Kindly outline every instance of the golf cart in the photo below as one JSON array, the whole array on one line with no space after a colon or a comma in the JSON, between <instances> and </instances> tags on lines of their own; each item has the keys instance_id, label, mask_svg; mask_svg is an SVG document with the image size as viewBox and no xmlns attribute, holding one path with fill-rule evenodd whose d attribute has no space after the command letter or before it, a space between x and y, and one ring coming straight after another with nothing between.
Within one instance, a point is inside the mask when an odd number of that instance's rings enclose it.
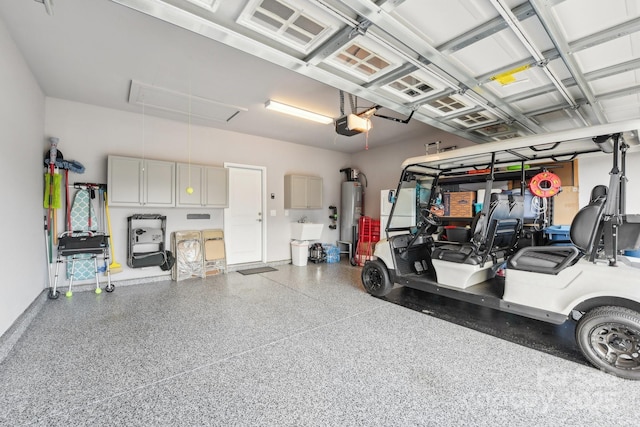
<instances>
[{"instance_id":1,"label":"golf cart","mask_svg":"<svg viewBox=\"0 0 640 427\"><path fill-rule=\"evenodd\" d=\"M373 259L365 263L361 277L366 291L375 296L387 295L396 284L560 325L569 319L576 321L576 340L583 354L593 365L611 374L628 379L640 380L640 261L622 254L640 247L640 215L626 215L626 153L640 148L638 138L639 120L519 138L412 158L404 162L397 190L389 196L393 204L386 229L386 237L377 242ZM561 188L548 164L603 152L609 155L612 163L608 186L600 185L593 189L590 202L575 215L568 232L571 240L563 244L522 244L525 184L548 203ZM437 233L448 218L442 216L442 189L449 182L479 182L484 192L481 209L473 218L466 241L442 241ZM520 183L520 194L495 193L495 184L507 181Z\"/></svg>"}]
</instances>

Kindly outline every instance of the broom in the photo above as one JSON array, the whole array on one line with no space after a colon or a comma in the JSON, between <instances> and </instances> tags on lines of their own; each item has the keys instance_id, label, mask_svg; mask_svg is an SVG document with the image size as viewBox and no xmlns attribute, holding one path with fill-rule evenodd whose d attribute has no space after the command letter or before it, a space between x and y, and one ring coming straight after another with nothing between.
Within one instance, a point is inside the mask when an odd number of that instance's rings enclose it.
<instances>
[{"instance_id":1,"label":"broom","mask_svg":"<svg viewBox=\"0 0 640 427\"><path fill-rule=\"evenodd\" d=\"M57 147L59 139L54 137L50 137L49 164L48 173L45 174L45 185L44 208L48 209L47 220L47 227L49 236L48 243L48 259L50 265L52 263L54 244L57 244L56 225L56 208L60 208L60 175L55 173L55 165L57 154Z\"/></svg>"},{"instance_id":2,"label":"broom","mask_svg":"<svg viewBox=\"0 0 640 427\"><path fill-rule=\"evenodd\" d=\"M112 261L110 265L109 264L109 269L111 274L116 274L122 272L122 266L116 261L114 248L112 238L112 231L109 211L107 199L107 193L108 192L104 191L103 196L106 216L109 235L110 243L110 248Z\"/></svg>"}]
</instances>

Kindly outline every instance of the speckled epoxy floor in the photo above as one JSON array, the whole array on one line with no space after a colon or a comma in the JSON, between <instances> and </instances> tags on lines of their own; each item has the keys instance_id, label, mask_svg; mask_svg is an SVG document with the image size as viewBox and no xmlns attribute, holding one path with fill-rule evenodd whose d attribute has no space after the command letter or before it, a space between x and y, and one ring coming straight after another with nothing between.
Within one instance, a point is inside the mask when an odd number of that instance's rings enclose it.
<instances>
[{"instance_id":1,"label":"speckled epoxy floor","mask_svg":"<svg viewBox=\"0 0 640 427\"><path fill-rule=\"evenodd\" d=\"M338 426L581 425L608 425L615 419L636 419L640 413L640 382L625 381L600 372L588 366L485 334L366 294L359 283L359 268L344 264L280 265L277 271L248 276L235 273L207 278L119 287L112 293L75 292L72 299L48 300L0 367L0 425L79 426L326 426Z\"/></svg>"}]
</instances>

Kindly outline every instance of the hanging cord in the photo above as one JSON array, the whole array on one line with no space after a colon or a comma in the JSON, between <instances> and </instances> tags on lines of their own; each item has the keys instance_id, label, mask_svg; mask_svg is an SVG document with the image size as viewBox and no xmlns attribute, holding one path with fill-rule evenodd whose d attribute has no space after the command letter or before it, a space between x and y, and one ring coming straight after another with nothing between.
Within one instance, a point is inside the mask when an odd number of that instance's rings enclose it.
<instances>
[{"instance_id":1,"label":"hanging cord","mask_svg":"<svg viewBox=\"0 0 640 427\"><path fill-rule=\"evenodd\" d=\"M189 93L188 116L188 188L192 188L191 185L191 111L192 105L191 84L190 87Z\"/></svg>"},{"instance_id":2,"label":"hanging cord","mask_svg":"<svg viewBox=\"0 0 640 427\"><path fill-rule=\"evenodd\" d=\"M535 230L541 230L547 227L548 221L547 214L548 216L547 207L547 198L542 198L534 196L531 203L531 210L533 214L535 214L536 221L535 222Z\"/></svg>"},{"instance_id":3,"label":"hanging cord","mask_svg":"<svg viewBox=\"0 0 640 427\"><path fill-rule=\"evenodd\" d=\"M145 124L145 102L144 97L143 95L142 102L142 160L143 170L144 172L145 158L146 151Z\"/></svg>"},{"instance_id":4,"label":"hanging cord","mask_svg":"<svg viewBox=\"0 0 640 427\"><path fill-rule=\"evenodd\" d=\"M340 106L340 115L343 116L345 115L344 110L344 93L341 89L339 92Z\"/></svg>"}]
</instances>

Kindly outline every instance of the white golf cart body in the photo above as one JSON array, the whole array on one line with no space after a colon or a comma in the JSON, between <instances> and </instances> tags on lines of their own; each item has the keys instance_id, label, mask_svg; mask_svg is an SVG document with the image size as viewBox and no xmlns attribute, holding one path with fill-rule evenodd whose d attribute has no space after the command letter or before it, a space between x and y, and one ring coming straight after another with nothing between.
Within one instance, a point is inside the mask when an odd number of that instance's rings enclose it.
<instances>
[{"instance_id":1,"label":"white golf cart body","mask_svg":"<svg viewBox=\"0 0 640 427\"><path fill-rule=\"evenodd\" d=\"M505 269L504 292L501 298L483 292L483 287L495 274L494 268L496 264L502 264L506 261L502 257L495 262L490 260L481 265L470 265L434 259L431 260L437 279L437 284L421 277L404 277L395 273L393 257L387 239L381 239L373 254L389 268L390 277L395 277L395 283L487 306L509 312L561 325L574 310L582 312L594 307L615 304L640 310L640 263L620 254L615 270L610 269L606 260L598 260L591 262L585 257L554 275L511 269ZM447 292L448 289L467 292L469 294Z\"/></svg>"},{"instance_id":2,"label":"white golf cart body","mask_svg":"<svg viewBox=\"0 0 640 427\"><path fill-rule=\"evenodd\" d=\"M611 343L593 351L583 348L590 345L578 341L588 359L605 371L628 378L640 379L640 265L639 260L622 255L623 249L637 249L640 245L640 215L626 215L625 210L626 176L617 169L622 155L623 170L627 151L639 149L638 132L640 121L631 121L514 139L406 159L395 196L399 198L412 184L416 189L412 196L416 203L416 222L408 227L393 227L395 199L385 236L375 245L374 260L366 262L362 274L363 284L370 294L381 296L387 293L397 284L560 325L569 319L577 320L597 308L620 308L625 319L630 316L636 322L623 333L611 333ZM506 166L520 165L522 181L527 181L525 170L545 160L570 159L584 155L597 155L610 150L613 166L606 200L599 199L598 217L593 228L584 224L592 222L593 215L578 213L571 228L571 239L575 243L554 248L538 246L518 248L515 239L506 240L499 250L492 251L488 242L462 244L464 250L434 241L428 219L440 176L461 174L474 169L490 168L487 190L501 170ZM486 195L480 217L491 222L494 196ZM589 323L590 331L583 332L585 341L602 338ZM431 188L424 191L428 202L418 193L431 182ZM517 233L522 231L522 219L514 221L519 225ZM431 176L423 182L415 176ZM486 222L480 229L485 230L492 228ZM588 230L584 235L575 235L582 229ZM504 267L504 276L495 274ZM634 349L625 349L624 345L633 345ZM625 359L612 360L623 354ZM583 208L595 212L596 207ZM626 337L621 344L618 336ZM590 218L586 222L580 216Z\"/></svg>"}]
</instances>

